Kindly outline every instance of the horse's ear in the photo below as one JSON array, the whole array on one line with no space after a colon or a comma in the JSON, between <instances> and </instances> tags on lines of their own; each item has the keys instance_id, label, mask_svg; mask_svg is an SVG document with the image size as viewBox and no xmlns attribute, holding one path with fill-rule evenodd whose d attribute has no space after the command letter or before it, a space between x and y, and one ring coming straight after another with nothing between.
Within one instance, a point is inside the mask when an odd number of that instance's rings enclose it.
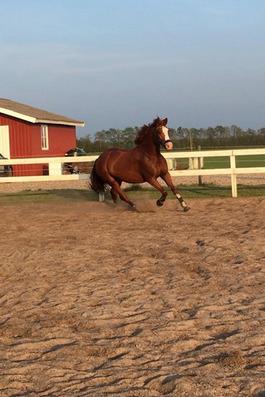
<instances>
[{"instance_id":1,"label":"horse's ear","mask_svg":"<svg viewBox=\"0 0 265 397\"><path fill-rule=\"evenodd\" d=\"M159 117L158 116L155 120L154 118L153 125L155 127L156 127L160 125L161 125L161 121Z\"/></svg>"},{"instance_id":2,"label":"horse's ear","mask_svg":"<svg viewBox=\"0 0 265 397\"><path fill-rule=\"evenodd\" d=\"M162 123L165 127L166 126L168 122L168 118L167 117L163 119L162 118Z\"/></svg>"}]
</instances>

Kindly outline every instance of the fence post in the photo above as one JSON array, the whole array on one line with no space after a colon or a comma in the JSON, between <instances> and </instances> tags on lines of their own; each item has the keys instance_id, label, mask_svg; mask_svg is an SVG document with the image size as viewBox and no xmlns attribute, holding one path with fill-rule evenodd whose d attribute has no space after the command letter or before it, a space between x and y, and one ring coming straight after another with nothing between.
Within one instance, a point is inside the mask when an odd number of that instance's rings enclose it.
<instances>
[{"instance_id":1,"label":"fence post","mask_svg":"<svg viewBox=\"0 0 265 397\"><path fill-rule=\"evenodd\" d=\"M166 158L166 160L168 167L169 170L174 170L173 159L168 158L167 160Z\"/></svg>"},{"instance_id":2,"label":"fence post","mask_svg":"<svg viewBox=\"0 0 265 397\"><path fill-rule=\"evenodd\" d=\"M198 157L198 169L201 169L203 166L203 159L202 157ZM202 177L200 174L198 177L198 185L201 186L203 185ZM198 145L198 151L201 151L201 147L202 146Z\"/></svg>"},{"instance_id":3,"label":"fence post","mask_svg":"<svg viewBox=\"0 0 265 397\"><path fill-rule=\"evenodd\" d=\"M236 168L236 159L234 154L232 154L231 156L230 154L230 159L231 177L231 181L232 197L237 197L237 177L235 172Z\"/></svg>"},{"instance_id":4,"label":"fence post","mask_svg":"<svg viewBox=\"0 0 265 397\"><path fill-rule=\"evenodd\" d=\"M105 198L105 196L104 192L100 192L99 195L99 202L104 202Z\"/></svg>"},{"instance_id":5,"label":"fence post","mask_svg":"<svg viewBox=\"0 0 265 397\"><path fill-rule=\"evenodd\" d=\"M51 162L48 164L49 174L50 175L62 175L62 163L60 162Z\"/></svg>"}]
</instances>

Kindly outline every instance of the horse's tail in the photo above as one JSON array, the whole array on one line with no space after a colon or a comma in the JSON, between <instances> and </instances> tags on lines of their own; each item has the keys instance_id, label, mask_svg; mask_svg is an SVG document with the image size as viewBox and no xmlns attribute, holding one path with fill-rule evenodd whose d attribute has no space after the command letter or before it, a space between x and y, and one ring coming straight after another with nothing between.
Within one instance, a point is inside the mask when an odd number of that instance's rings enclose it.
<instances>
[{"instance_id":1,"label":"horse's tail","mask_svg":"<svg viewBox=\"0 0 265 397\"><path fill-rule=\"evenodd\" d=\"M90 186L95 192L100 193L104 192L104 183L100 177L98 175L95 168L96 161L93 166L92 170L90 174Z\"/></svg>"}]
</instances>

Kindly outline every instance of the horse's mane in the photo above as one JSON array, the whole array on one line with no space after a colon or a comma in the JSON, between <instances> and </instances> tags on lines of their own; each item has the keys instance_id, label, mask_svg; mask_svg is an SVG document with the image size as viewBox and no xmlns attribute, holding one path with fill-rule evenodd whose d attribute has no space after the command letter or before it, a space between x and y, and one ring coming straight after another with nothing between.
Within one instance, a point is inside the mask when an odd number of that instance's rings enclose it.
<instances>
[{"instance_id":1,"label":"horse's mane","mask_svg":"<svg viewBox=\"0 0 265 397\"><path fill-rule=\"evenodd\" d=\"M137 145L141 144L143 140L151 128L157 126L157 125L160 120L160 119L158 116L156 119L155 118L151 124L150 122L147 126L146 124L142 126L140 130L138 132L135 140L135 144Z\"/></svg>"}]
</instances>

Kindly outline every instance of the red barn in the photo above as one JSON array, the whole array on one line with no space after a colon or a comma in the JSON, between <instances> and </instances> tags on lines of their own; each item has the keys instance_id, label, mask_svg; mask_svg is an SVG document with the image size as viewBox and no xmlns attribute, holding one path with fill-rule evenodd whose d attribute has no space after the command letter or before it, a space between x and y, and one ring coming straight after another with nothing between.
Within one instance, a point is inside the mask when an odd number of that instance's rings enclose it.
<instances>
[{"instance_id":1,"label":"red barn","mask_svg":"<svg viewBox=\"0 0 265 397\"><path fill-rule=\"evenodd\" d=\"M53 113L20 103L10 100L0 98L0 153L7 158L13 159L24 158L54 157L63 156L67 151L76 146L76 127L84 127L84 122ZM21 165L13 167L13 175L41 175L47 172L47 165Z\"/></svg>"}]
</instances>

